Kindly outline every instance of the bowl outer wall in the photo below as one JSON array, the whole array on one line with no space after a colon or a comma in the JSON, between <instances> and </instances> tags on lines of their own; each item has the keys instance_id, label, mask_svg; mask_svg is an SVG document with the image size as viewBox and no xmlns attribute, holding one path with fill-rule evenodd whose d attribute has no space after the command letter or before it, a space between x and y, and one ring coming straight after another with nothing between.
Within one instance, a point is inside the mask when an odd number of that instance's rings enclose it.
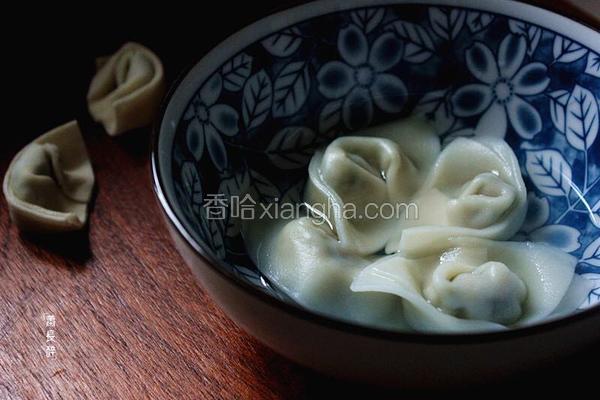
<instances>
[{"instance_id":1,"label":"bowl outer wall","mask_svg":"<svg viewBox=\"0 0 600 400\"><path fill-rule=\"evenodd\" d=\"M154 183L160 204L166 214L167 223L178 248L198 279L235 322L275 350L303 364L332 374L371 381L377 374L382 382L395 381L401 376L413 382L423 379L426 371L434 371L442 376L464 378L462 366L490 374L505 372L517 365L524 368L548 358L575 350L600 339L600 309L597 307L561 321L499 334L461 335L418 335L397 333L386 335L370 335L378 330L368 328L346 331L342 328L353 326L339 322L327 324L327 319L297 308L294 313L274 299L267 300L257 289L251 290L220 271L209 260L177 220L165 193L173 193L169 183L170 163L160 162L169 156L161 143L169 144L176 126L171 101L166 108L155 141L153 156ZM594 31L582 25L575 24L564 17L536 7L510 1L490 3L471 1L432 0L428 1L356 1L335 1L311 3L266 18L235 34L213 50L189 71L168 99L177 93L179 103L186 104L198 85L211 70L248 43L249 30L254 29L253 37L277 30L293 23L322 13L369 5L401 3L466 6L497 12L521 19L528 12L538 13L543 26L576 39L588 38ZM579 41L600 53L600 43L590 39ZM456 356L457 345L461 350L460 364L452 363L448 369L448 361ZM403 365L394 364L403 359ZM433 336L440 340L431 340Z\"/></svg>"},{"instance_id":2,"label":"bowl outer wall","mask_svg":"<svg viewBox=\"0 0 600 400\"><path fill-rule=\"evenodd\" d=\"M532 368L543 365L559 357L574 353L598 342L600 321L600 312L553 328L540 330L534 334L512 336L496 341L469 340L469 335L461 335L466 340L459 342L420 342L397 340L392 337L370 337L360 333L336 329L308 319L300 318L253 295L216 271L182 238L175 227L167 222L169 230L177 248L202 286L233 321L244 330L277 352L302 365L337 378L379 385L409 388L432 387L444 387L486 382L507 377Z\"/></svg>"}]
</instances>

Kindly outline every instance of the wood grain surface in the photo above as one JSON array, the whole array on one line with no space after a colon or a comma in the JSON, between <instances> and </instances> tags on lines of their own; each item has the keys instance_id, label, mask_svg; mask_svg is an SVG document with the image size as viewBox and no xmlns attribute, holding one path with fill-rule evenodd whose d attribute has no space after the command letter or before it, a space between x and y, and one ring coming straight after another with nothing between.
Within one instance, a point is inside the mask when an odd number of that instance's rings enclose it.
<instances>
[{"instance_id":1,"label":"wood grain surface","mask_svg":"<svg viewBox=\"0 0 600 400\"><path fill-rule=\"evenodd\" d=\"M19 134L0 148L0 177L4 176L8 163L17 150L38 134L74 116L80 121L96 175L97 187L88 230L76 234L48 237L23 235L11 224L4 199L0 199L0 399L287 399L328 397L380 397L389 398L436 397L442 393L427 390L407 393L333 380L296 365L279 356L236 327L196 284L189 270L174 248L166 230L152 191L149 166L149 129L142 129L116 139L109 138L100 127L89 120L82 101L91 69L74 68L65 73L75 82L69 95L39 93L51 110L69 109L63 113L51 111L34 117ZM506 382L491 382L486 386L459 389L465 393L483 395L489 390L509 394L525 386L548 394L564 387L595 385L600 349L591 349ZM219 40L240 26L224 26L206 45ZM109 44L97 40L99 53L118 44L115 35ZM272 6L264 5L247 18L267 13ZM55 327L47 327L45 315L55 315ZM186 59L182 58L166 67L176 71ZM55 345L56 353L51 358L46 355L46 345ZM54 330L54 340L47 343L49 330ZM48 87L60 87L60 79ZM94 60L87 56L86 66ZM58 64L55 72L65 68ZM240 25L250 22L242 19Z\"/></svg>"}]
</instances>

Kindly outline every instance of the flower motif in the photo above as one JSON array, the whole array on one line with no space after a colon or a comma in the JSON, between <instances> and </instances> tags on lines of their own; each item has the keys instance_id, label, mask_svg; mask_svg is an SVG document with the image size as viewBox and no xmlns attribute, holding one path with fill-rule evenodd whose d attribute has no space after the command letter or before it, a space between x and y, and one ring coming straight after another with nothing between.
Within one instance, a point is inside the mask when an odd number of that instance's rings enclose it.
<instances>
[{"instance_id":1,"label":"flower motif","mask_svg":"<svg viewBox=\"0 0 600 400\"><path fill-rule=\"evenodd\" d=\"M201 159L206 144L209 155L215 166L221 170L225 169L227 162L227 157L223 141L220 135L233 136L238 133L238 114L234 108L225 104L216 104L222 90L222 79L220 74L216 73L201 87L198 95L193 99L184 116L184 120L189 121L186 136L188 148L197 160Z\"/></svg>"},{"instance_id":2,"label":"flower motif","mask_svg":"<svg viewBox=\"0 0 600 400\"><path fill-rule=\"evenodd\" d=\"M521 68L527 52L527 43L524 37L520 35L509 34L501 41L496 58L492 52L486 45L480 42L475 42L466 52L466 65L473 76L481 82L466 85L458 89L451 99L455 115L461 117L468 117L483 114L475 129L477 134L491 136L489 135L504 137L507 127L507 119L518 134L525 139L531 139L542 130L541 117L534 107L521 97L535 95L542 93L550 83L545 65L539 62L531 62Z\"/></svg>"},{"instance_id":3,"label":"flower motif","mask_svg":"<svg viewBox=\"0 0 600 400\"><path fill-rule=\"evenodd\" d=\"M399 62L403 53L403 46L401 41L391 32L384 33L375 40L370 50L367 37L356 25L351 24L340 31L338 38L338 48L342 61L329 61L321 67L317 74L319 89L323 96L331 100L342 100L342 115L345 125L351 129L363 127L369 124L373 115L374 103L380 109L386 112L395 113L401 111L407 99L407 89L403 82L394 75L386 72Z\"/></svg>"}]
</instances>

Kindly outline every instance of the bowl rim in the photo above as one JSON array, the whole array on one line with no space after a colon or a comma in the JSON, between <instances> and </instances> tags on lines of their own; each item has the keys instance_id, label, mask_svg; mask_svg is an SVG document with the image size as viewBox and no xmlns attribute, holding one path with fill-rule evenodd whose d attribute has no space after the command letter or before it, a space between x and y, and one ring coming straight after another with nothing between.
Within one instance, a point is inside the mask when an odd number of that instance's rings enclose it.
<instances>
[{"instance_id":1,"label":"bowl rim","mask_svg":"<svg viewBox=\"0 0 600 400\"><path fill-rule=\"evenodd\" d=\"M247 45L256 42L242 39L259 26L271 23L276 19L285 20L287 26L328 13L363 7L372 7L398 4L417 5L444 5L491 12L526 22L521 16L527 12L538 13L545 23L536 25L572 38L573 32L563 27L560 22L574 23L588 33L600 34L600 30L570 16L564 16L542 7L514 0L504 0L500 3L488 3L475 0L316 0L269 14L235 32L182 70L173 82L162 101L158 115L152 127L151 154L151 180L157 201L164 214L164 219L184 241L184 244L202 259L203 263L227 281L246 293L269 305L304 321L346 333L371 338L411 343L448 345L453 344L475 344L504 341L555 330L572 323L600 315L600 304L567 316L533 325L500 331L467 333L427 333L395 331L362 325L314 312L298 305L285 302L236 277L222 261L212 256L202 244L196 241L177 215L167 195L161 173L159 142L165 121L167 110L173 97L193 71L203 66L201 61L211 58L216 52L225 48L240 40L244 42L237 51L229 52L230 55L235 54ZM579 43L595 50L600 50L598 43L584 40ZM278 30L271 25L271 32Z\"/></svg>"}]
</instances>

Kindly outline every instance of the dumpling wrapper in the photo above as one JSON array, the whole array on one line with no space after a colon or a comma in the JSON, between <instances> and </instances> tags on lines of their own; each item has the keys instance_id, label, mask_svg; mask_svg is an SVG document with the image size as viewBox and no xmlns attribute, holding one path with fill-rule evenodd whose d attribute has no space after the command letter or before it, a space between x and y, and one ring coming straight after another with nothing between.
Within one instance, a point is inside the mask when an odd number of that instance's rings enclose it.
<instances>
[{"instance_id":1,"label":"dumpling wrapper","mask_svg":"<svg viewBox=\"0 0 600 400\"><path fill-rule=\"evenodd\" d=\"M337 139L330 144L324 152L319 152L312 158L309 168L309 182L306 186L304 200L314 210L321 211L332 224L344 248L353 250L358 254L371 254L382 248L393 231L395 224L394 219L370 218L365 213L376 213L381 204L407 199L416 189L416 169L409 159L401 155L400 150L396 144L389 139L347 136ZM377 205L371 211L369 204Z\"/></svg>"},{"instance_id":2,"label":"dumpling wrapper","mask_svg":"<svg viewBox=\"0 0 600 400\"><path fill-rule=\"evenodd\" d=\"M423 294L429 302L447 314L453 315L459 318L471 320L483 320L506 325L514 324L523 314L524 302L527 296L527 288L521 279L503 263L496 260L488 260L488 250L484 248L470 248L462 247L443 253L439 260L439 264L432 272L428 283L423 289Z\"/></svg>"},{"instance_id":3,"label":"dumpling wrapper","mask_svg":"<svg viewBox=\"0 0 600 400\"><path fill-rule=\"evenodd\" d=\"M40 232L54 232L78 230L84 226L87 220L87 211L94 183L94 173L77 122L71 121L44 134L22 149L11 162L3 183L3 191L8 204L10 215L14 223L22 230Z\"/></svg>"},{"instance_id":4,"label":"dumpling wrapper","mask_svg":"<svg viewBox=\"0 0 600 400\"><path fill-rule=\"evenodd\" d=\"M474 238L451 238L447 240L448 250L441 256L431 255L421 258L409 259L399 254L387 256L368 266L352 281L351 290L359 292L382 292L396 295L404 299L404 309L406 321L416 331L445 333L458 332L479 332L503 330L509 327L516 327L534 324L550 318L556 318L574 310L583 302L587 293L573 276L577 259L549 245L526 242L499 242ZM513 323L509 325L486 320L463 319L450 314L435 306L425 293L432 288L433 276L448 255L465 249L463 263L469 263L469 259L474 269L463 272L468 274L478 267L486 263L502 264L523 283L526 289L526 296L522 304L522 315ZM513 282L512 286L518 292L505 294L518 298L521 294L519 286ZM471 302L466 306L479 307L484 303ZM489 298L489 293L481 292L481 298ZM457 273L450 281L457 279L461 275ZM498 290L504 290L502 286L498 284ZM448 293L439 293L441 297ZM490 279L497 279L493 274ZM504 278L497 283L505 282ZM472 287L465 286L470 291Z\"/></svg>"},{"instance_id":5,"label":"dumpling wrapper","mask_svg":"<svg viewBox=\"0 0 600 400\"><path fill-rule=\"evenodd\" d=\"M518 161L512 150L504 140L492 138L480 138L476 139L458 138L452 142L442 151L422 189L411 199L418 206L419 218L413 221L402 221L395 235L386 246L386 253L400 252L409 258L419 257L432 250L440 250L446 247L445 239L449 237L470 236L496 240L506 240L512 238L522 225L527 211L527 192L522 178Z\"/></svg>"},{"instance_id":6,"label":"dumpling wrapper","mask_svg":"<svg viewBox=\"0 0 600 400\"><path fill-rule=\"evenodd\" d=\"M98 70L91 82L87 95L88 108L94 120L102 123L109 134L114 136L133 129L149 125L155 116L165 91L164 73L161 61L154 53L142 45L130 42L121 47L113 56L98 59Z\"/></svg>"},{"instance_id":7,"label":"dumpling wrapper","mask_svg":"<svg viewBox=\"0 0 600 400\"><path fill-rule=\"evenodd\" d=\"M419 120L410 119L376 127L360 132L360 137L349 136L339 138L330 143L324 151L318 151L313 157L309 166L309 178L305 190L304 201L324 213L331 223L344 249L351 250L357 254L370 254L383 249L397 226L397 218L371 217L382 209L381 204L392 205L385 210L387 215L410 212L410 208L402 208L418 189L438 154L440 150L439 140L430 127Z\"/></svg>"},{"instance_id":8,"label":"dumpling wrapper","mask_svg":"<svg viewBox=\"0 0 600 400\"><path fill-rule=\"evenodd\" d=\"M408 117L408 118L370 127L359 132L361 136L385 138L394 141L422 175L427 174L435 162L441 151L441 145L440 140L433 127L426 121L418 117Z\"/></svg>"},{"instance_id":9,"label":"dumpling wrapper","mask_svg":"<svg viewBox=\"0 0 600 400\"><path fill-rule=\"evenodd\" d=\"M325 222L321 223L308 217L302 217L291 221L279 220L266 220L244 221L242 232L249 255L259 269L273 285L299 304L315 312L365 325L396 329L405 326L401 310L402 302L393 296L377 293L356 293L350 290L350 285L355 276L373 260L351 254L342 249L334 234Z\"/></svg>"}]
</instances>

